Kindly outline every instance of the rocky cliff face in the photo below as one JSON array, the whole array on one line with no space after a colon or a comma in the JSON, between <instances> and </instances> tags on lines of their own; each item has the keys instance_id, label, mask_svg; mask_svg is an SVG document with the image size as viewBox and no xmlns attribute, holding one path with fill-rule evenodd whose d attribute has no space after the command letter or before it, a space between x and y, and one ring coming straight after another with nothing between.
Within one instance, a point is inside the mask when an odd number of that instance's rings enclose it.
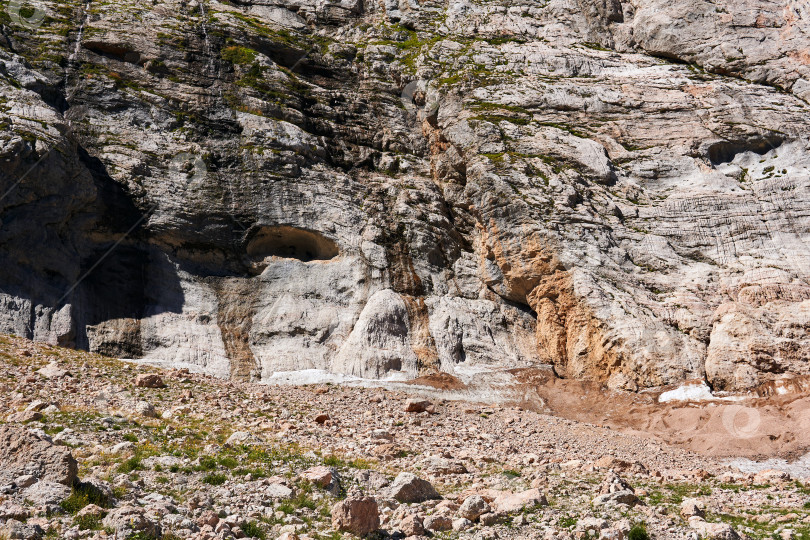
<instances>
[{"instance_id":1,"label":"rocky cliff face","mask_svg":"<svg viewBox=\"0 0 810 540\"><path fill-rule=\"evenodd\" d=\"M101 2L91 0L7 5L0 16L0 330L109 354L200 366L214 375L265 379L280 371L317 369L374 378L438 371L460 374L548 363L562 376L593 379L628 390L704 377L716 389L745 389L776 377L810 373L810 106L810 7L805 1L595 0L312 0Z\"/></svg>"}]
</instances>

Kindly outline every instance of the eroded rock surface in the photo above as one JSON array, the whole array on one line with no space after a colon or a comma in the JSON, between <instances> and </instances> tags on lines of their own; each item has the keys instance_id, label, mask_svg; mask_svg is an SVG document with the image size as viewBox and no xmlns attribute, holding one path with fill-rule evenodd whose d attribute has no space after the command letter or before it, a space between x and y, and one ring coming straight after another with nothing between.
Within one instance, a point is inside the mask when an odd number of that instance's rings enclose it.
<instances>
[{"instance_id":1,"label":"eroded rock surface","mask_svg":"<svg viewBox=\"0 0 810 540\"><path fill-rule=\"evenodd\" d=\"M191 366L222 377L269 379L280 372L315 369L371 378L413 376L439 370L465 377L477 370L552 364L558 374L630 389L704 377L715 389L739 389L810 372L808 249L810 46L806 3L590 0L469 2L465 0L300 2L79 2L44 2L28 20L4 9L0 23L0 252L0 331L117 356Z\"/></svg>"},{"instance_id":2,"label":"eroded rock surface","mask_svg":"<svg viewBox=\"0 0 810 540\"><path fill-rule=\"evenodd\" d=\"M77 477L78 469L77 462L66 447L54 445L46 436L33 433L23 426L12 424L0 425L0 483L9 483L23 476L28 477L33 477L33 481L27 481L23 487L31 486L36 481L53 483L68 487L72 486Z\"/></svg>"}]
</instances>

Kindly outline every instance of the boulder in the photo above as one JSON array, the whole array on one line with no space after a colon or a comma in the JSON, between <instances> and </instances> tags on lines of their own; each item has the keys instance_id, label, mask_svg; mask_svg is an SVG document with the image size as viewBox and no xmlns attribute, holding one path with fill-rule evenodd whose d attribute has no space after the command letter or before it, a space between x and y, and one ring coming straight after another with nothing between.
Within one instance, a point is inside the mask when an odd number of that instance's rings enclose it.
<instances>
[{"instance_id":1,"label":"boulder","mask_svg":"<svg viewBox=\"0 0 810 540\"><path fill-rule=\"evenodd\" d=\"M71 486L77 477L78 465L68 448L55 445L44 437L39 436L20 426L10 425L0 426L0 484L10 483L15 479L25 475L31 475L38 479L61 484L65 486Z\"/></svg>"},{"instance_id":2,"label":"boulder","mask_svg":"<svg viewBox=\"0 0 810 540\"><path fill-rule=\"evenodd\" d=\"M398 526L399 530L406 536L418 536L424 534L425 530L423 519L417 515L413 514L410 514L401 519Z\"/></svg>"},{"instance_id":3,"label":"boulder","mask_svg":"<svg viewBox=\"0 0 810 540\"><path fill-rule=\"evenodd\" d=\"M692 517L696 516L701 518L705 518L705 506L701 501L691 498L683 500L683 501L680 507L680 515L687 520Z\"/></svg>"},{"instance_id":4,"label":"boulder","mask_svg":"<svg viewBox=\"0 0 810 540\"><path fill-rule=\"evenodd\" d=\"M612 471L605 478L600 486L599 494L607 494L622 491L626 491L635 492L631 485L616 473Z\"/></svg>"},{"instance_id":5,"label":"boulder","mask_svg":"<svg viewBox=\"0 0 810 540\"><path fill-rule=\"evenodd\" d=\"M402 503L418 503L434 499L439 499L442 497L428 481L418 478L414 474L406 472L401 472L395 479L389 490L390 497Z\"/></svg>"},{"instance_id":6,"label":"boulder","mask_svg":"<svg viewBox=\"0 0 810 540\"><path fill-rule=\"evenodd\" d=\"M126 538L140 533L144 536L149 536L160 537L161 530L158 524L148 518L144 510L134 506L122 506L122 507L111 510L102 522L105 528L109 528L114 530L116 535Z\"/></svg>"},{"instance_id":7,"label":"boulder","mask_svg":"<svg viewBox=\"0 0 810 540\"><path fill-rule=\"evenodd\" d=\"M44 531L39 525L33 524L25 524L17 520L11 519L2 526L0 526L0 538L5 538L9 540L41 540L44 536Z\"/></svg>"},{"instance_id":8,"label":"boulder","mask_svg":"<svg viewBox=\"0 0 810 540\"><path fill-rule=\"evenodd\" d=\"M89 504L77 512L76 517L79 518L86 517L101 518L105 515L106 511L105 509L97 505L93 504Z\"/></svg>"},{"instance_id":9,"label":"boulder","mask_svg":"<svg viewBox=\"0 0 810 540\"><path fill-rule=\"evenodd\" d=\"M352 495L341 501L335 504L332 508L332 527L337 530L343 532L348 532L360 536L364 536L378 530L380 526L380 516L377 501L372 497L360 495Z\"/></svg>"},{"instance_id":10,"label":"boulder","mask_svg":"<svg viewBox=\"0 0 810 540\"><path fill-rule=\"evenodd\" d=\"M753 480L754 484L762 485L765 484L777 484L785 482L789 482L791 478L790 474L784 471L772 469L768 469L756 473Z\"/></svg>"},{"instance_id":11,"label":"boulder","mask_svg":"<svg viewBox=\"0 0 810 540\"><path fill-rule=\"evenodd\" d=\"M688 520L690 527L694 529L700 536L702 540L740 540L740 536L737 532L731 525L724 523L712 523L706 522L702 517L694 516Z\"/></svg>"},{"instance_id":12,"label":"boulder","mask_svg":"<svg viewBox=\"0 0 810 540\"><path fill-rule=\"evenodd\" d=\"M411 399L407 399L405 406L405 412L419 413L424 412L433 412L435 408L432 402L425 400Z\"/></svg>"},{"instance_id":13,"label":"boulder","mask_svg":"<svg viewBox=\"0 0 810 540\"><path fill-rule=\"evenodd\" d=\"M166 385L160 376L156 374L141 374L137 376L136 375L135 384L136 387L148 388L165 388Z\"/></svg>"},{"instance_id":14,"label":"boulder","mask_svg":"<svg viewBox=\"0 0 810 540\"><path fill-rule=\"evenodd\" d=\"M229 436L225 443L226 445L231 446L242 445L247 443L250 441L251 437L250 433L243 431L236 431Z\"/></svg>"},{"instance_id":15,"label":"boulder","mask_svg":"<svg viewBox=\"0 0 810 540\"><path fill-rule=\"evenodd\" d=\"M452 530L452 525L453 521L451 517L444 515L432 515L425 518L423 523L426 530L439 532Z\"/></svg>"},{"instance_id":16,"label":"boulder","mask_svg":"<svg viewBox=\"0 0 810 540\"><path fill-rule=\"evenodd\" d=\"M58 379L66 377L71 375L68 370L61 368L57 363L53 362L37 371L41 375L46 378L51 379Z\"/></svg>"},{"instance_id":17,"label":"boulder","mask_svg":"<svg viewBox=\"0 0 810 540\"><path fill-rule=\"evenodd\" d=\"M620 504L625 504L633 506L639 503L640 501L633 491L625 490L600 495L593 499L592 504L595 506L600 506Z\"/></svg>"},{"instance_id":18,"label":"boulder","mask_svg":"<svg viewBox=\"0 0 810 540\"><path fill-rule=\"evenodd\" d=\"M493 501L492 506L498 511L506 513L513 513L522 511L525 508L529 508L539 506L547 506L548 502L546 496L537 488L533 488L516 494L502 494Z\"/></svg>"},{"instance_id":19,"label":"boulder","mask_svg":"<svg viewBox=\"0 0 810 540\"><path fill-rule=\"evenodd\" d=\"M136 413L149 418L156 418L157 414L153 405L145 401L138 401L135 406Z\"/></svg>"},{"instance_id":20,"label":"boulder","mask_svg":"<svg viewBox=\"0 0 810 540\"><path fill-rule=\"evenodd\" d=\"M0 505L0 520L13 520L26 521L31 515L31 511L20 505L7 501Z\"/></svg>"},{"instance_id":21,"label":"boulder","mask_svg":"<svg viewBox=\"0 0 810 540\"><path fill-rule=\"evenodd\" d=\"M20 423L24 423L41 420L44 416L41 412L37 411L27 411L27 410L10 414L7 418L7 422Z\"/></svg>"},{"instance_id":22,"label":"boulder","mask_svg":"<svg viewBox=\"0 0 810 540\"><path fill-rule=\"evenodd\" d=\"M48 506L57 505L69 497L72 489L61 483L42 480L36 483L22 491L23 498L38 506Z\"/></svg>"},{"instance_id":23,"label":"boulder","mask_svg":"<svg viewBox=\"0 0 810 540\"><path fill-rule=\"evenodd\" d=\"M473 523L469 520L465 518L458 518L452 521L452 531L463 531L468 529L472 527Z\"/></svg>"},{"instance_id":24,"label":"boulder","mask_svg":"<svg viewBox=\"0 0 810 540\"><path fill-rule=\"evenodd\" d=\"M458 515L472 521L477 521L481 515L488 513L491 511L489 504L479 495L474 495L466 498L458 510Z\"/></svg>"},{"instance_id":25,"label":"boulder","mask_svg":"<svg viewBox=\"0 0 810 540\"><path fill-rule=\"evenodd\" d=\"M268 486L264 489L264 493L266 497L271 499L278 500L290 499L293 495L293 490L289 487L285 485L278 483L273 483Z\"/></svg>"},{"instance_id":26,"label":"boulder","mask_svg":"<svg viewBox=\"0 0 810 540\"><path fill-rule=\"evenodd\" d=\"M321 466L317 466L306 470L300 474L301 478L302 478L321 488L325 488L331 484L333 479L333 471L329 467Z\"/></svg>"}]
</instances>

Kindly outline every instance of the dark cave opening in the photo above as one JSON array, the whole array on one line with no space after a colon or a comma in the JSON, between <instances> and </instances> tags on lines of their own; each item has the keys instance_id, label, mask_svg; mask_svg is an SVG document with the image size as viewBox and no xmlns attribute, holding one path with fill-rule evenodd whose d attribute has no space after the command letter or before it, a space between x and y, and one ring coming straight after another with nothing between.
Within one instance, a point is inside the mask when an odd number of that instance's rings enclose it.
<instances>
[{"instance_id":1,"label":"dark cave opening","mask_svg":"<svg viewBox=\"0 0 810 540\"><path fill-rule=\"evenodd\" d=\"M307 262L318 260L331 260L340 253L337 244L332 240L319 233L312 231L289 226L263 226L255 233L247 244L247 253L253 260L260 261L270 256L285 258L292 258Z\"/></svg>"}]
</instances>

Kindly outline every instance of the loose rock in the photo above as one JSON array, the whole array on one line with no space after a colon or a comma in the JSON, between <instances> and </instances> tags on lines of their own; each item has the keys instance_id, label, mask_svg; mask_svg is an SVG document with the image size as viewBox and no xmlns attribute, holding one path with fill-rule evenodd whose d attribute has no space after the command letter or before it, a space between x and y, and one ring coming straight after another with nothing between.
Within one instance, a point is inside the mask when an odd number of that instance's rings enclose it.
<instances>
[{"instance_id":1,"label":"loose rock","mask_svg":"<svg viewBox=\"0 0 810 540\"><path fill-rule=\"evenodd\" d=\"M335 504L332 508L332 525L336 530L348 532L361 536L366 535L379 529L380 525L379 509L377 502L374 498L360 495L353 495Z\"/></svg>"}]
</instances>

